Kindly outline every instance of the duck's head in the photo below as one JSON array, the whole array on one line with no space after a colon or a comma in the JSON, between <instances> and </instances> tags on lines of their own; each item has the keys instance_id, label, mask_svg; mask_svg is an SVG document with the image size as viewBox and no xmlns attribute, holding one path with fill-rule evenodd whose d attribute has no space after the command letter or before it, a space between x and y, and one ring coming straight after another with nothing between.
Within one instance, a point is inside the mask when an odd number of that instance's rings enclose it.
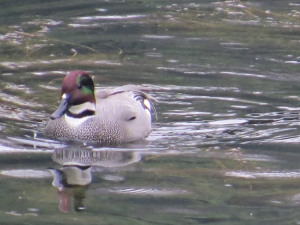
<instances>
[{"instance_id":1,"label":"duck's head","mask_svg":"<svg viewBox=\"0 0 300 225\"><path fill-rule=\"evenodd\" d=\"M72 117L81 117L87 114L91 114L95 113L95 100L94 87L94 83L91 77L85 72L78 70L67 73L69 74L64 78L61 91L61 101L59 106L56 111L49 117L53 120L59 118L65 114L67 114Z\"/></svg>"}]
</instances>

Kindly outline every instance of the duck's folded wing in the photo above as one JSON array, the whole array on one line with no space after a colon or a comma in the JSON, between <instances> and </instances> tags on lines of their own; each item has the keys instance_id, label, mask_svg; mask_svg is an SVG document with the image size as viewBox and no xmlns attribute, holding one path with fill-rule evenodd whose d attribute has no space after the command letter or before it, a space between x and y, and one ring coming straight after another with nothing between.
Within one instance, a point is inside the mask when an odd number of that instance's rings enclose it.
<instances>
[{"instance_id":1,"label":"duck's folded wing","mask_svg":"<svg viewBox=\"0 0 300 225\"><path fill-rule=\"evenodd\" d=\"M145 93L140 89L149 90L147 87L138 85L125 85L125 86L114 88L100 89L102 90L97 91L96 96L98 100L102 99L106 99L110 104L115 105L111 108L117 108L119 112L117 113L122 120L130 121L131 120L135 120L139 115L139 111L141 114L140 108L142 108L151 115L151 113L155 113L154 114L157 119L156 111L153 102L157 101L151 96Z\"/></svg>"},{"instance_id":2,"label":"duck's folded wing","mask_svg":"<svg viewBox=\"0 0 300 225\"><path fill-rule=\"evenodd\" d=\"M115 114L115 118L117 117L121 119L123 121L128 121L136 119L138 115L138 108L140 104L134 97L134 93L133 92L121 91L117 91L119 92L114 92L106 98L107 104L110 104L112 109L114 109Z\"/></svg>"},{"instance_id":3,"label":"duck's folded wing","mask_svg":"<svg viewBox=\"0 0 300 225\"><path fill-rule=\"evenodd\" d=\"M135 120L138 116L138 108L136 104L131 104L128 102L123 102L122 105L122 109L120 106L119 113L120 111L120 116L124 121L128 121Z\"/></svg>"}]
</instances>

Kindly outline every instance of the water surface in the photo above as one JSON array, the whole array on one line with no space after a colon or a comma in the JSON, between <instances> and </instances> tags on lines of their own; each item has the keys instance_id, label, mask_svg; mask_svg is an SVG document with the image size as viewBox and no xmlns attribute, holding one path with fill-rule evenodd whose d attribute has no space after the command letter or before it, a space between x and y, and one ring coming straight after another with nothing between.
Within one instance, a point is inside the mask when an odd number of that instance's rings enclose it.
<instances>
[{"instance_id":1,"label":"water surface","mask_svg":"<svg viewBox=\"0 0 300 225\"><path fill-rule=\"evenodd\" d=\"M300 222L299 207L300 182L299 126L300 122L299 47L300 3L284 1L225 1L219 2L203 1L196 3L188 0L182 1L35 1L0 2L1 83L0 102L0 175L1 189L0 218L1 224L217 224L296 224ZM58 105L61 84L66 72L77 69L91 73L98 88L119 86L132 83L149 87L150 93L157 101L155 105L158 118L153 121L153 133L143 141L116 146L99 146L87 143L64 142L47 139L43 134L43 130L51 114Z\"/></svg>"}]
</instances>

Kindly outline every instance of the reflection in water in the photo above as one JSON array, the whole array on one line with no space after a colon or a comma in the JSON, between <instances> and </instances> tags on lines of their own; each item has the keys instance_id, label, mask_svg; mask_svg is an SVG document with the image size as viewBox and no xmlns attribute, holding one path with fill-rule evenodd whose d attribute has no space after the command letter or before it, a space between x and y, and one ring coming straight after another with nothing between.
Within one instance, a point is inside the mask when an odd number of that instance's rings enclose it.
<instances>
[{"instance_id":1,"label":"reflection in water","mask_svg":"<svg viewBox=\"0 0 300 225\"><path fill-rule=\"evenodd\" d=\"M64 149L62 150L55 150L52 158L56 162L64 166L60 169L49 168L49 170L52 174L54 179L52 185L57 188L59 200L60 198L59 209L63 212L70 212L72 207L72 197L74 200L73 206L75 211L81 211L86 210L83 201L86 196L86 192L92 182L92 166L111 167L115 167L124 166L138 161L141 159L140 155L135 152L115 151L111 150L107 151L95 151L83 149L77 150Z\"/></svg>"},{"instance_id":2,"label":"reflection in water","mask_svg":"<svg viewBox=\"0 0 300 225\"><path fill-rule=\"evenodd\" d=\"M74 150L72 149L56 149L52 157L54 161L60 164L65 165L86 165L106 167L115 167L124 166L141 160L141 156L140 153L134 151L128 152L120 150L112 150L114 149L94 151L85 149Z\"/></svg>"},{"instance_id":3,"label":"reflection in water","mask_svg":"<svg viewBox=\"0 0 300 225\"><path fill-rule=\"evenodd\" d=\"M92 181L91 166L67 165L69 166L64 166L60 169L49 168L49 170L52 174L54 178L52 185L57 188L58 194L59 200L60 198L59 209L63 212L71 212L71 200L73 196L74 202L74 207L75 211L81 211L85 210L83 202L86 196L86 192L88 188Z\"/></svg>"}]
</instances>

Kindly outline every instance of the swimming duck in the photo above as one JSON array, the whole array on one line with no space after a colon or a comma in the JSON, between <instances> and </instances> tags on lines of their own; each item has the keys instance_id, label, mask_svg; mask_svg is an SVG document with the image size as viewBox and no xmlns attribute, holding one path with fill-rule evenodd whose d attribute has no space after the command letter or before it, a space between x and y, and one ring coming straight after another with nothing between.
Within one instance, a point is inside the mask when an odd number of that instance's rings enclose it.
<instances>
[{"instance_id":1,"label":"swimming duck","mask_svg":"<svg viewBox=\"0 0 300 225\"><path fill-rule=\"evenodd\" d=\"M51 115L51 119L46 126L45 132L48 137L56 139L73 140L88 141L106 143L112 143L129 142L142 139L148 136L151 131L151 112L154 108L151 100L145 93L141 92L137 86L133 85L128 85L113 89L103 89L95 93L94 83L91 77L84 71L77 70L68 73L64 79L62 84L60 104L55 112Z\"/></svg>"}]
</instances>

